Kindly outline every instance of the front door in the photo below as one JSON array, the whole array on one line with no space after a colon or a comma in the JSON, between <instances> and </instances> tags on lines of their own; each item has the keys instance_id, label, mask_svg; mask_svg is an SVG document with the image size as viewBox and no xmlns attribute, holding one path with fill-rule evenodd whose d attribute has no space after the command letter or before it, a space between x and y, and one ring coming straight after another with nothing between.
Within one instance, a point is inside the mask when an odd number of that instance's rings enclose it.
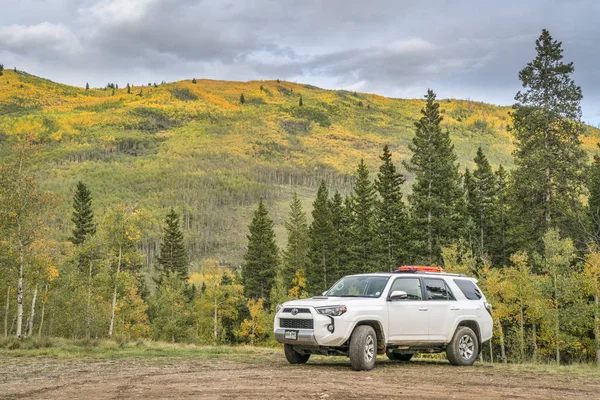
<instances>
[{"instance_id":1,"label":"front door","mask_svg":"<svg viewBox=\"0 0 600 400\"><path fill-rule=\"evenodd\" d=\"M398 289L407 293L408 298L390 301L388 296L388 339L389 343L396 344L411 342L426 342L428 338L429 317L427 301L423 300L423 293L421 285L421 279L413 277L398 277L392 284L389 294Z\"/></svg>"}]
</instances>

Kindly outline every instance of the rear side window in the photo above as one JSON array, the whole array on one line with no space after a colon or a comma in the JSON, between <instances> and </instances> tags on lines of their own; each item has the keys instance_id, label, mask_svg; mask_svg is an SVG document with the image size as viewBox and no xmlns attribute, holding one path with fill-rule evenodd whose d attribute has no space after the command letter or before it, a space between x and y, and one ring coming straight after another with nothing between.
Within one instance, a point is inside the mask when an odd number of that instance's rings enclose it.
<instances>
[{"instance_id":1,"label":"rear side window","mask_svg":"<svg viewBox=\"0 0 600 400\"><path fill-rule=\"evenodd\" d=\"M428 300L454 300L452 293L444 281L440 279L433 279L425 278L424 283L426 288L427 296Z\"/></svg>"},{"instance_id":2,"label":"rear side window","mask_svg":"<svg viewBox=\"0 0 600 400\"><path fill-rule=\"evenodd\" d=\"M458 286L464 295L468 300L480 300L483 296L481 292L477 286L471 280L463 279L454 279L454 283Z\"/></svg>"}]
</instances>

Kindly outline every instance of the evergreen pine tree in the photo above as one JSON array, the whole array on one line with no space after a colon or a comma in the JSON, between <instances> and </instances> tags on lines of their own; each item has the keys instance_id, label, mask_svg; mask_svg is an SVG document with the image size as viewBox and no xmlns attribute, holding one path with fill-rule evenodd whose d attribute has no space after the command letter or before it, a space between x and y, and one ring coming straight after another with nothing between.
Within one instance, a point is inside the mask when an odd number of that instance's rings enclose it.
<instances>
[{"instance_id":1,"label":"evergreen pine tree","mask_svg":"<svg viewBox=\"0 0 600 400\"><path fill-rule=\"evenodd\" d=\"M165 219L165 225L163 231L163 237L160 246L160 253L157 259L159 266L159 283L168 274L172 273L177 275L182 281L186 282L188 278L188 257L185 247L183 234L180 229L180 222L179 215L171 208Z\"/></svg>"},{"instance_id":2,"label":"evergreen pine tree","mask_svg":"<svg viewBox=\"0 0 600 400\"><path fill-rule=\"evenodd\" d=\"M131 94L131 87L129 83L127 83L127 94Z\"/></svg>"},{"instance_id":3,"label":"evergreen pine tree","mask_svg":"<svg viewBox=\"0 0 600 400\"><path fill-rule=\"evenodd\" d=\"M3 74L4 68L3 64L0 64L0 75L1 77L4 73Z\"/></svg>"},{"instance_id":4,"label":"evergreen pine tree","mask_svg":"<svg viewBox=\"0 0 600 400\"><path fill-rule=\"evenodd\" d=\"M196 84L197 82L196 78L193 78L192 80L192 84Z\"/></svg>"},{"instance_id":5,"label":"evergreen pine tree","mask_svg":"<svg viewBox=\"0 0 600 400\"><path fill-rule=\"evenodd\" d=\"M600 248L600 156L595 154L593 162L589 168L587 176L587 188L589 192L587 212L589 228L588 232L589 240L595 242Z\"/></svg>"},{"instance_id":6,"label":"evergreen pine tree","mask_svg":"<svg viewBox=\"0 0 600 400\"><path fill-rule=\"evenodd\" d=\"M242 272L244 287L244 294L248 297L254 299L265 298L266 300L270 293L277 273L279 262L279 251L275 241L275 234L273 228L274 224L268 213L267 209L262 199L261 199L255 212L251 224L249 225L248 246L247 251L244 257L245 262Z\"/></svg>"},{"instance_id":7,"label":"evergreen pine tree","mask_svg":"<svg viewBox=\"0 0 600 400\"><path fill-rule=\"evenodd\" d=\"M461 186L461 178L458 168L456 155L447 131L442 131L440 124L442 120L439 110L439 103L435 102L436 96L432 90L428 90L426 97L426 107L421 110L422 118L415 123L416 129L415 137L409 147L413 154L409 163L404 163L407 170L415 174L415 180L409 200L411 207L411 215L412 235L414 242L414 253L417 259L412 261L441 264L441 247L449 245L459 238L463 203L463 192Z\"/></svg>"},{"instance_id":8,"label":"evergreen pine tree","mask_svg":"<svg viewBox=\"0 0 600 400\"><path fill-rule=\"evenodd\" d=\"M328 190L324 181L325 180L321 180L313 206L312 215L313 219L309 228L308 251L308 258L309 260L306 271L306 287L309 294L314 295L320 294L330 286L333 282L332 276L337 276L333 262L333 251L330 241L333 234L328 198Z\"/></svg>"},{"instance_id":9,"label":"evergreen pine tree","mask_svg":"<svg viewBox=\"0 0 600 400\"><path fill-rule=\"evenodd\" d=\"M85 90L88 91L89 89L89 83L86 83Z\"/></svg>"},{"instance_id":10,"label":"evergreen pine tree","mask_svg":"<svg viewBox=\"0 0 600 400\"><path fill-rule=\"evenodd\" d=\"M374 185L369 176L369 171L362 158L358 165L355 178L354 190L351 196L352 205L353 219L351 226L351 260L352 268L354 273L360 273L373 272L377 270L376 249L377 244L374 234L375 210L376 194Z\"/></svg>"},{"instance_id":11,"label":"evergreen pine tree","mask_svg":"<svg viewBox=\"0 0 600 400\"><path fill-rule=\"evenodd\" d=\"M334 267L331 276L331 284L343 276L351 273L348 268L350 241L350 234L349 230L350 224L350 220L348 216L348 212L344 203L344 199L337 190L333 197L330 199L329 204L332 232L332 236L330 242L331 247L333 251L332 266Z\"/></svg>"},{"instance_id":12,"label":"evergreen pine tree","mask_svg":"<svg viewBox=\"0 0 600 400\"><path fill-rule=\"evenodd\" d=\"M292 281L297 271L301 270L305 270L307 261L308 241L308 226L306 213L303 211L301 202L296 193L294 193L292 201L290 205L290 211L288 219L284 224L288 234L288 239L286 248L283 252L283 281L285 285L286 292L292 285Z\"/></svg>"},{"instance_id":13,"label":"evergreen pine tree","mask_svg":"<svg viewBox=\"0 0 600 400\"><path fill-rule=\"evenodd\" d=\"M465 194L466 211L464 214L464 220L463 224L464 238L471 253L474 253L475 242L477 235L477 230L473 219L473 215L476 214L474 206L474 194L476 190L474 183L472 174L468 168L466 168L463 177L463 186Z\"/></svg>"},{"instance_id":14,"label":"evergreen pine tree","mask_svg":"<svg viewBox=\"0 0 600 400\"><path fill-rule=\"evenodd\" d=\"M91 192L84 183L80 181L77 185L75 194L73 200L73 210L72 221L75 225L70 240L74 245L80 245L84 243L86 239L95 234L96 228L94 222L94 216L92 208L92 201Z\"/></svg>"},{"instance_id":15,"label":"evergreen pine tree","mask_svg":"<svg viewBox=\"0 0 600 400\"><path fill-rule=\"evenodd\" d=\"M514 153L516 167L513 180L514 190L511 209L514 213L514 240L519 248L541 251L543 234L550 228L558 228L565 236L576 238L579 229L575 215L579 207L579 198L582 192L582 171L586 161L586 156L580 145L579 137L583 132L580 102L582 98L581 88L575 84L571 77L574 70L573 63L563 63L562 43L554 40L545 28L536 42L537 56L518 74L525 91L516 93L512 114L512 130L517 141L516 149Z\"/></svg>"},{"instance_id":16,"label":"evergreen pine tree","mask_svg":"<svg viewBox=\"0 0 600 400\"><path fill-rule=\"evenodd\" d=\"M473 243L473 250L475 255L480 258L485 255L489 255L490 251L490 245L495 227L494 217L495 217L494 209L497 191L496 179L491 166L480 146L474 159L476 167L472 175L472 192L469 199L468 211L474 226L476 239Z\"/></svg>"},{"instance_id":17,"label":"evergreen pine tree","mask_svg":"<svg viewBox=\"0 0 600 400\"><path fill-rule=\"evenodd\" d=\"M300 96L299 101L299 106L303 106L303 101L302 96Z\"/></svg>"},{"instance_id":18,"label":"evergreen pine tree","mask_svg":"<svg viewBox=\"0 0 600 400\"><path fill-rule=\"evenodd\" d=\"M407 224L408 220L405 206L402 200L402 193L401 188L405 180L404 176L396 171L396 168L391 159L391 154L386 144L383 149L383 153L380 157L382 163L375 183L375 187L379 195L380 199L376 204L376 217L375 231L378 242L379 258L382 270L392 271L407 261L407 257L405 243L408 235L407 228Z\"/></svg>"},{"instance_id":19,"label":"evergreen pine tree","mask_svg":"<svg viewBox=\"0 0 600 400\"><path fill-rule=\"evenodd\" d=\"M244 104L245 102L245 98L243 92L240 96L240 101L239 99L240 104Z\"/></svg>"},{"instance_id":20,"label":"evergreen pine tree","mask_svg":"<svg viewBox=\"0 0 600 400\"><path fill-rule=\"evenodd\" d=\"M509 228L508 221L509 192L509 175L501 164L495 172L496 188L496 197L494 209L496 214L495 217L496 228L494 234L492 245L491 257L493 265L509 266L508 235Z\"/></svg>"}]
</instances>

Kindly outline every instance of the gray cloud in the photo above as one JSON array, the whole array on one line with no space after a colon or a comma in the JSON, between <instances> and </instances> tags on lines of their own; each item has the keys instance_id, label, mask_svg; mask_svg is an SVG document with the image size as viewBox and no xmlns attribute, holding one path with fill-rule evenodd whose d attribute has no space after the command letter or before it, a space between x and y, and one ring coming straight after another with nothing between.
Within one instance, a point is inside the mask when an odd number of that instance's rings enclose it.
<instances>
[{"instance_id":1,"label":"gray cloud","mask_svg":"<svg viewBox=\"0 0 600 400\"><path fill-rule=\"evenodd\" d=\"M595 20L600 11L600 3L593 1L506 1L498 4L476 1L412 1L306 0L301 2L276 0L201 1L193 0L5 0L8 4L0 15L0 61L9 67L15 65L32 73L70 84L102 86L109 81L122 83L186 79L193 77L242 80L279 78L314 84L321 87L359 90L397 97L420 97L430 86L442 97L469 98L499 104L510 104L519 87L518 72L535 55L534 42L543 27L549 29L555 38L563 41L565 59L576 64L575 80L584 90L584 119L595 124L600 123L600 79L595 72L600 45L596 40L600 32Z\"/></svg>"}]
</instances>

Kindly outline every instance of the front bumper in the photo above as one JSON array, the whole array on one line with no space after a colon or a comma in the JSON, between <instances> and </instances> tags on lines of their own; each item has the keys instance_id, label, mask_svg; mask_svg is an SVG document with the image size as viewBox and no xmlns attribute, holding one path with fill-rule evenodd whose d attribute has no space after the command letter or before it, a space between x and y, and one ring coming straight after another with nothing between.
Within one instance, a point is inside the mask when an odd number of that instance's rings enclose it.
<instances>
[{"instance_id":1,"label":"front bumper","mask_svg":"<svg viewBox=\"0 0 600 400\"><path fill-rule=\"evenodd\" d=\"M276 328L275 331L275 339L280 343L284 343L298 345L303 345L316 346L320 345L316 341L313 330L298 329L294 329ZM285 330L293 330L297 332L297 339L285 339Z\"/></svg>"}]
</instances>

